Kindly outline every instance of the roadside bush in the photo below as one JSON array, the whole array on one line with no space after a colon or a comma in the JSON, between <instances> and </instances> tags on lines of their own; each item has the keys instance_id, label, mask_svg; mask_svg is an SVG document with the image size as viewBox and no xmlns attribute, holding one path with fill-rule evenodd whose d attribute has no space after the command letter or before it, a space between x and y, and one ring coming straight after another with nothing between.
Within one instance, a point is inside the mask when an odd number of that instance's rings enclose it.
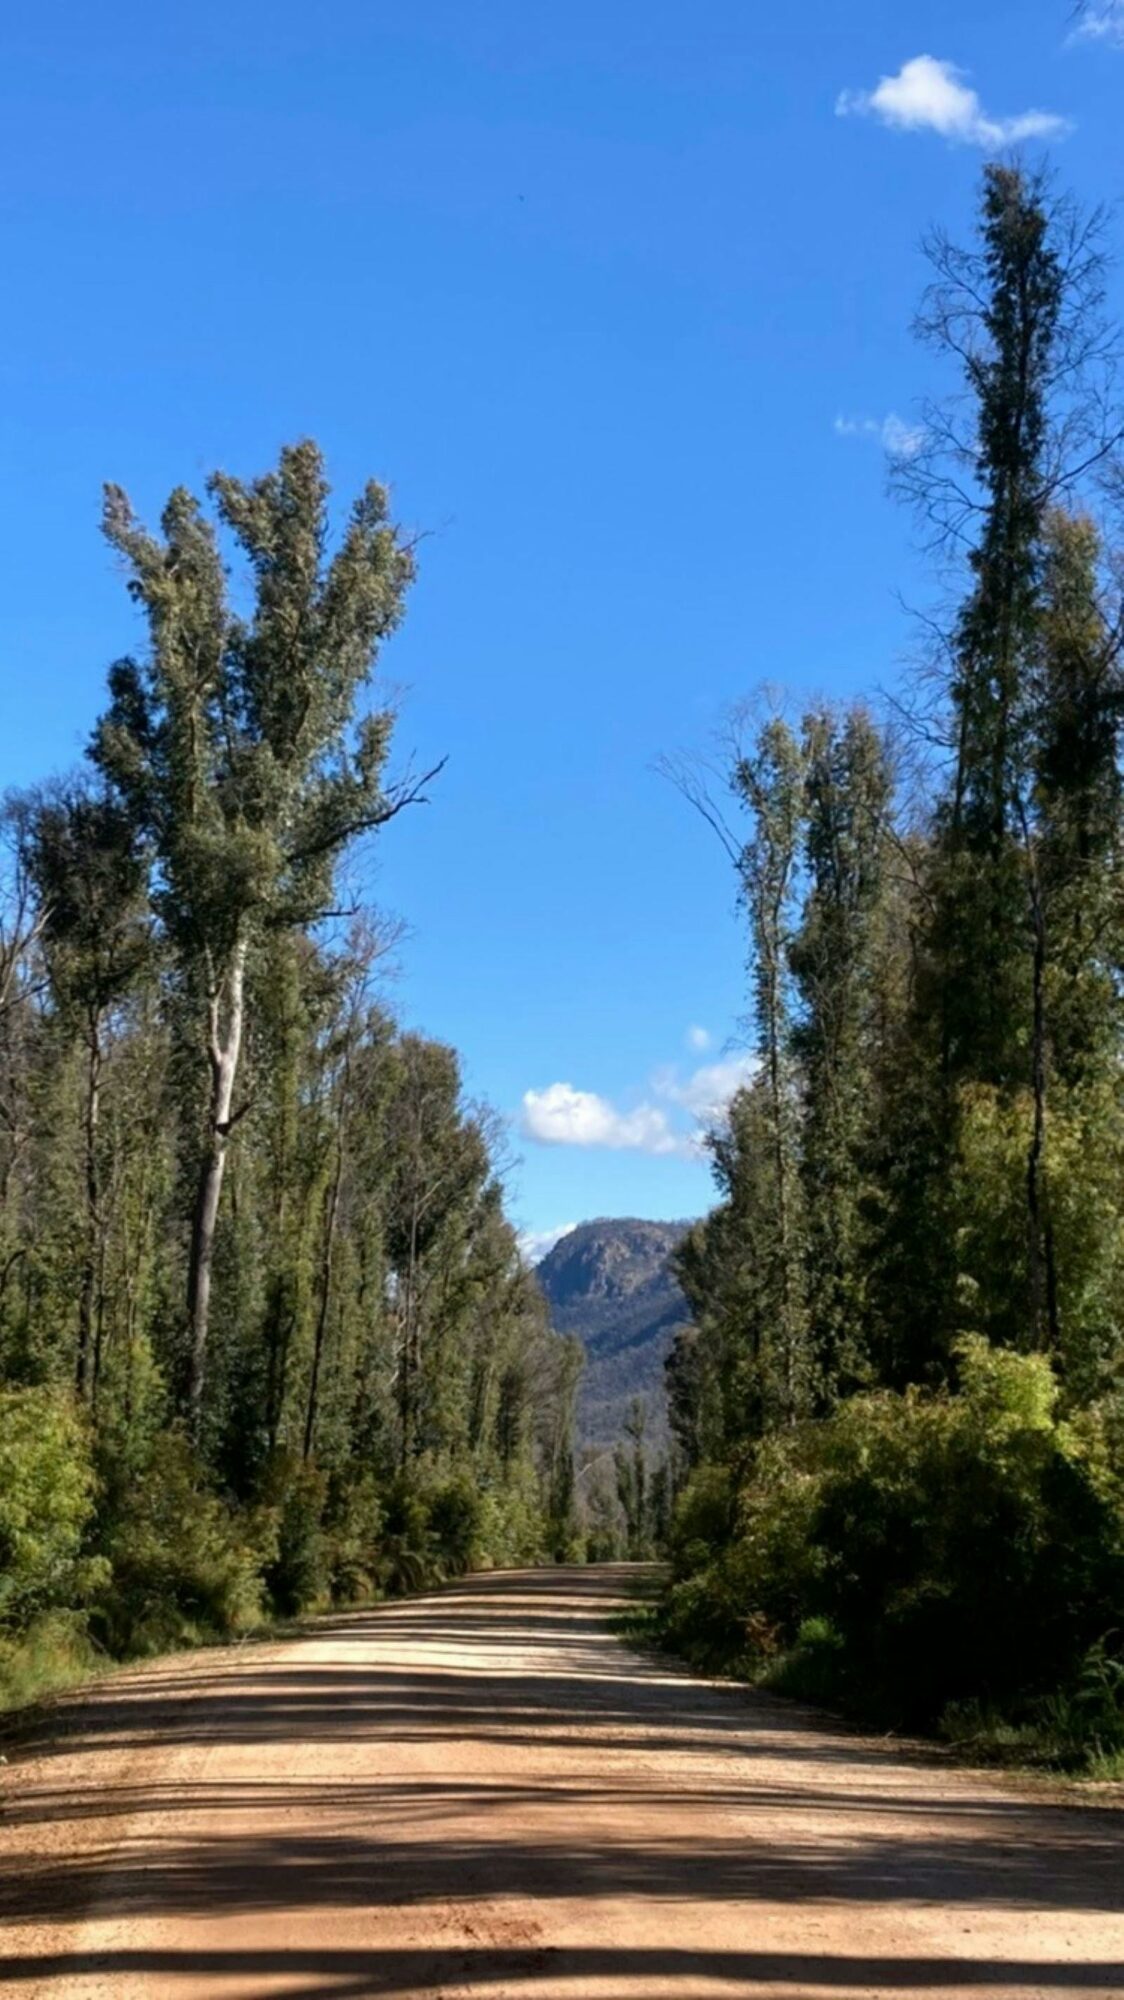
<instances>
[{"instance_id":1,"label":"roadside bush","mask_svg":"<svg viewBox=\"0 0 1124 2000\"><path fill-rule=\"evenodd\" d=\"M1124 1536L1105 1476L1096 1474L1088 1443L1057 1418L1057 1386L1046 1360L995 1350L976 1337L960 1344L957 1394L881 1393L854 1397L831 1418L772 1438L758 1450L736 1500L733 1535L704 1565L672 1585L667 1608L668 1635L692 1656L737 1665L891 1723L934 1724L949 1703L975 1702L1009 1707L1074 1684L1082 1663L1115 1627L1124 1598ZM676 1532L681 1537L699 1500L689 1491Z\"/></svg>"},{"instance_id":2,"label":"roadside bush","mask_svg":"<svg viewBox=\"0 0 1124 2000\"><path fill-rule=\"evenodd\" d=\"M369 1472L356 1479L337 1475L330 1478L323 1520L324 1556L329 1590L333 1603L356 1604L372 1597L378 1588L378 1558L384 1523L384 1511L375 1480Z\"/></svg>"},{"instance_id":3,"label":"roadside bush","mask_svg":"<svg viewBox=\"0 0 1124 2000\"><path fill-rule=\"evenodd\" d=\"M98 1595L92 1616L92 1630L108 1651L119 1656L150 1653L209 1637L224 1637L246 1628L261 1617L263 1548L249 1541L247 1520L239 1521L212 1492L186 1441L176 1432L157 1437L147 1463L115 1498L114 1509L102 1527L102 1548L111 1570L108 1584Z\"/></svg>"},{"instance_id":4,"label":"roadside bush","mask_svg":"<svg viewBox=\"0 0 1124 2000\"><path fill-rule=\"evenodd\" d=\"M400 1478L391 1483L383 1497L384 1522L376 1566L378 1586L390 1595L402 1595L442 1580L438 1549L429 1525L429 1506L421 1491L410 1481Z\"/></svg>"},{"instance_id":5,"label":"roadside bush","mask_svg":"<svg viewBox=\"0 0 1124 2000\"><path fill-rule=\"evenodd\" d=\"M463 1574L471 1568L479 1553L478 1545L482 1518L481 1496L475 1484L465 1473L453 1476L434 1487L428 1497L428 1530L441 1572L445 1576Z\"/></svg>"},{"instance_id":6,"label":"roadside bush","mask_svg":"<svg viewBox=\"0 0 1124 2000\"><path fill-rule=\"evenodd\" d=\"M734 1525L735 1488L731 1468L720 1464L703 1464L693 1470L680 1493L673 1513L670 1543L672 1564L678 1572L686 1574L705 1566L711 1551L728 1540Z\"/></svg>"},{"instance_id":7,"label":"roadside bush","mask_svg":"<svg viewBox=\"0 0 1124 2000\"><path fill-rule=\"evenodd\" d=\"M95 1672L101 1657L90 1639L86 1613L79 1611L55 1610L41 1614L20 1634L0 1634L0 1711L25 1705Z\"/></svg>"},{"instance_id":8,"label":"roadside bush","mask_svg":"<svg viewBox=\"0 0 1124 2000\"><path fill-rule=\"evenodd\" d=\"M554 1523L554 1536L539 1504L533 1472L528 1467L524 1476L501 1480L494 1478L479 1494L476 1532L469 1567L508 1567L557 1558L557 1551L567 1546L567 1539L559 1530L563 1524Z\"/></svg>"},{"instance_id":9,"label":"roadside bush","mask_svg":"<svg viewBox=\"0 0 1124 2000\"><path fill-rule=\"evenodd\" d=\"M736 1494L726 1468L700 1467L686 1487L672 1522L672 1561L679 1580L669 1593L667 1617L668 1636L687 1657L706 1667L754 1671L775 1658L782 1645L793 1637L802 1618L815 1610L815 1591L823 1556L810 1536L820 1486L813 1469L822 1446L818 1427L808 1426L804 1430L768 1439L756 1451L749 1476Z\"/></svg>"},{"instance_id":10,"label":"roadside bush","mask_svg":"<svg viewBox=\"0 0 1124 2000\"><path fill-rule=\"evenodd\" d=\"M71 1395L47 1388L0 1389L0 1630L15 1632L25 1629L36 1617L56 1607L80 1603L100 1578L97 1568L82 1560L84 1537L93 1511L95 1482L86 1424Z\"/></svg>"},{"instance_id":11,"label":"roadside bush","mask_svg":"<svg viewBox=\"0 0 1124 2000\"><path fill-rule=\"evenodd\" d=\"M974 1700L950 1704L941 1717L941 1734L958 1747L985 1761L1024 1763L1083 1770L1089 1775L1116 1780L1124 1775L1124 1657L1117 1640L1105 1640L1091 1647L1068 1684L1049 1695L1007 1708Z\"/></svg>"},{"instance_id":12,"label":"roadside bush","mask_svg":"<svg viewBox=\"0 0 1124 2000\"><path fill-rule=\"evenodd\" d=\"M263 1488L263 1505L273 1524L272 1546L262 1569L271 1608L281 1617L294 1617L327 1599L330 1582L330 1550L322 1525L327 1489L326 1479L315 1467L287 1454L278 1454L268 1469Z\"/></svg>"}]
</instances>

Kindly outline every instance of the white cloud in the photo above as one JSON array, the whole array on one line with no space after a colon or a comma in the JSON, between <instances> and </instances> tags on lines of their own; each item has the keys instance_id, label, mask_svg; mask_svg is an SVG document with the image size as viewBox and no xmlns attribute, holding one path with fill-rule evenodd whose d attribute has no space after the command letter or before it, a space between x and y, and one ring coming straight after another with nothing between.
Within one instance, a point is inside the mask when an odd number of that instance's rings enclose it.
<instances>
[{"instance_id":1,"label":"white cloud","mask_svg":"<svg viewBox=\"0 0 1124 2000\"><path fill-rule=\"evenodd\" d=\"M1124 0L1099 0L1099 4L1090 5L1084 8L1073 35L1073 39L1114 41L1124 47Z\"/></svg>"},{"instance_id":2,"label":"white cloud","mask_svg":"<svg viewBox=\"0 0 1124 2000\"><path fill-rule=\"evenodd\" d=\"M706 1127L721 1119L734 1093L750 1081L756 1066L755 1057L741 1052L700 1067L683 1079L673 1070L661 1072L654 1081L657 1094L680 1107Z\"/></svg>"},{"instance_id":3,"label":"white cloud","mask_svg":"<svg viewBox=\"0 0 1124 2000\"><path fill-rule=\"evenodd\" d=\"M837 436L845 438L866 438L878 441L889 457L896 458L911 458L919 452L925 441L925 432L921 427L910 424L893 411L882 418L838 416L834 419L833 428Z\"/></svg>"},{"instance_id":4,"label":"white cloud","mask_svg":"<svg viewBox=\"0 0 1124 2000\"><path fill-rule=\"evenodd\" d=\"M703 1132L722 1119L730 1099L753 1075L755 1059L743 1053L704 1064L685 1074L674 1064L656 1072L650 1080L649 1096L630 1109L621 1109L608 1098L561 1081L523 1093L519 1123L523 1136L545 1145L641 1152L653 1156L697 1157Z\"/></svg>"},{"instance_id":5,"label":"white cloud","mask_svg":"<svg viewBox=\"0 0 1124 2000\"><path fill-rule=\"evenodd\" d=\"M642 1103L630 1111L622 1111L597 1093L579 1090L568 1082L556 1082L541 1090L527 1090L522 1099L521 1131L528 1137L545 1144L642 1151L656 1156L678 1151L682 1142L672 1130L665 1112L657 1106Z\"/></svg>"},{"instance_id":6,"label":"white cloud","mask_svg":"<svg viewBox=\"0 0 1124 2000\"><path fill-rule=\"evenodd\" d=\"M693 1050L700 1053L704 1052L710 1048L712 1041L712 1037L707 1029L699 1025L693 1025L688 1028L685 1039L688 1046Z\"/></svg>"},{"instance_id":7,"label":"white cloud","mask_svg":"<svg viewBox=\"0 0 1124 2000\"><path fill-rule=\"evenodd\" d=\"M552 1229L537 1231L522 1231L519 1236L519 1247L525 1262L531 1266L537 1265L561 1239L570 1233L577 1225L573 1222L567 1222Z\"/></svg>"},{"instance_id":8,"label":"white cloud","mask_svg":"<svg viewBox=\"0 0 1124 2000\"><path fill-rule=\"evenodd\" d=\"M906 61L896 75L882 77L873 91L843 90L836 102L837 115L871 115L890 128L902 131L932 131L953 143L972 144L992 151L1024 140L1057 138L1069 129L1067 120L1056 114L1033 109L1000 119L985 113L978 94L964 79L965 73L952 63L923 54Z\"/></svg>"}]
</instances>

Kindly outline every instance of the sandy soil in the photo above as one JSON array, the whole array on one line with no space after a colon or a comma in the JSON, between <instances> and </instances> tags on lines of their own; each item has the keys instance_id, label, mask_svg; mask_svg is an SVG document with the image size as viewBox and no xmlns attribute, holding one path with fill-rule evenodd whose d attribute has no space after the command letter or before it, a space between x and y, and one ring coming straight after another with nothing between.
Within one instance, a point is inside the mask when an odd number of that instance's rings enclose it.
<instances>
[{"instance_id":1,"label":"sandy soil","mask_svg":"<svg viewBox=\"0 0 1124 2000\"><path fill-rule=\"evenodd\" d=\"M608 1627L626 1573L606 1568L479 1577L426 1599L327 1621L301 1640L177 1658L118 1678L57 1708L2 1776L5 1808L0 1824L0 1993L71 2000L374 1996L536 1996L536 2000L699 2000L712 1996L880 1996L1124 1994L1124 1816L947 1768L939 1760L838 1734L779 1704L691 1679L624 1649Z\"/></svg>"}]
</instances>

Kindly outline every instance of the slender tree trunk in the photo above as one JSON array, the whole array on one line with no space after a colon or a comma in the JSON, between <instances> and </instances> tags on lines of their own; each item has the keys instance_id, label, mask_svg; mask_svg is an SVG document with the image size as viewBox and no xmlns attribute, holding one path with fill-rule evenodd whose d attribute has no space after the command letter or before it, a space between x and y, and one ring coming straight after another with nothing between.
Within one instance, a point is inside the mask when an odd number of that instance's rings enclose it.
<instances>
[{"instance_id":1,"label":"slender tree trunk","mask_svg":"<svg viewBox=\"0 0 1124 2000\"><path fill-rule=\"evenodd\" d=\"M793 1282L790 1206L790 1166L786 1142L784 1092L781 1071L782 1024L779 974L780 936L780 906L772 914L772 934L768 942L767 1021L768 1066L776 1188L781 1320L783 1345L782 1364L786 1422L795 1423L797 1414L797 1347L798 1343Z\"/></svg>"},{"instance_id":2,"label":"slender tree trunk","mask_svg":"<svg viewBox=\"0 0 1124 2000\"><path fill-rule=\"evenodd\" d=\"M1028 844L1028 866L1033 942L1032 961L1032 1084L1033 1106L1032 1132L1027 1161L1028 1262L1035 1346L1057 1352L1060 1334L1053 1233L1048 1214L1044 1157L1047 1116L1047 1032L1045 1006L1046 928L1037 861Z\"/></svg>"},{"instance_id":3,"label":"slender tree trunk","mask_svg":"<svg viewBox=\"0 0 1124 2000\"><path fill-rule=\"evenodd\" d=\"M84 1116L85 1244L78 1308L78 1338L76 1364L76 1388L80 1397L85 1398L92 1392L95 1358L95 1323L99 1290L98 1273L101 1232L98 1146L102 1057L99 1018L93 1013L88 1024L86 1082Z\"/></svg>"},{"instance_id":4,"label":"slender tree trunk","mask_svg":"<svg viewBox=\"0 0 1124 2000\"><path fill-rule=\"evenodd\" d=\"M401 1468L405 1472L410 1460L414 1419L414 1387L420 1353L420 1345L417 1326L417 1252L419 1221L419 1201L415 1190L412 1208L407 1284L404 1300L404 1316L402 1350L402 1370L400 1400L401 1416Z\"/></svg>"},{"instance_id":5,"label":"slender tree trunk","mask_svg":"<svg viewBox=\"0 0 1124 2000\"><path fill-rule=\"evenodd\" d=\"M198 1436L201 1424L210 1316L211 1286L216 1228L230 1136L234 1092L243 1038L246 940L236 940L227 972L209 999L209 1056L211 1087L206 1151L201 1166L193 1225L188 1274L188 1305L190 1344L188 1395L189 1416L193 1434Z\"/></svg>"},{"instance_id":6,"label":"slender tree trunk","mask_svg":"<svg viewBox=\"0 0 1124 2000\"><path fill-rule=\"evenodd\" d=\"M341 1104L337 1128L337 1137L333 1174L327 1197L324 1221L318 1308L314 1336L311 1371L303 1443L303 1456L306 1461L311 1457L315 1430L323 1355L330 1304L335 1240L344 1166L344 1112Z\"/></svg>"}]
</instances>

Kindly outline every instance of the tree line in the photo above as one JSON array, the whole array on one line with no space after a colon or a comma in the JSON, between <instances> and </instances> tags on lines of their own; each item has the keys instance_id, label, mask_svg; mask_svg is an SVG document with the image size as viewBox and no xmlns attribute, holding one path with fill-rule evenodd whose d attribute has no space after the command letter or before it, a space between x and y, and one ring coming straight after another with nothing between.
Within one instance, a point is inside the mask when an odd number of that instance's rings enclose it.
<instances>
[{"instance_id":1,"label":"tree line","mask_svg":"<svg viewBox=\"0 0 1124 2000\"><path fill-rule=\"evenodd\" d=\"M388 779L393 715L364 699L383 643L401 622L415 561L378 484L365 487L332 547L328 487L317 447L303 442L252 483L216 475L204 503L178 489L151 533L118 488L107 489L103 527L143 626L144 649L115 663L82 770L6 802L7 866L0 926L0 1674L40 1676L92 1642L120 1654L236 1627L263 1614L412 1585L478 1561L530 1559L565 1551L573 1534L571 1427L580 1351L554 1335L503 1208L501 1130L486 1109L466 1101L456 1052L403 1027L387 1006L380 970L391 937L347 890L355 844L423 801L434 773Z\"/></svg>"},{"instance_id":2,"label":"tree line","mask_svg":"<svg viewBox=\"0 0 1124 2000\"><path fill-rule=\"evenodd\" d=\"M918 328L958 378L896 459L892 477L922 518L948 596L907 699L879 719L868 705L813 704L799 720L767 706L732 730L717 785L696 768L680 780L726 841L748 930L756 1070L710 1143L719 1203L684 1243L678 1269L694 1315L668 1363L669 1398L683 1475L666 1618L680 1645L888 1721L935 1722L982 1745L1017 1739L1026 1755L1114 1758L1124 1753L1124 930L1121 759L1124 619L1117 545L1121 420L1113 402L1114 340L1105 318L1101 226L1018 165L985 173L976 240L965 249L936 236Z\"/></svg>"}]
</instances>

